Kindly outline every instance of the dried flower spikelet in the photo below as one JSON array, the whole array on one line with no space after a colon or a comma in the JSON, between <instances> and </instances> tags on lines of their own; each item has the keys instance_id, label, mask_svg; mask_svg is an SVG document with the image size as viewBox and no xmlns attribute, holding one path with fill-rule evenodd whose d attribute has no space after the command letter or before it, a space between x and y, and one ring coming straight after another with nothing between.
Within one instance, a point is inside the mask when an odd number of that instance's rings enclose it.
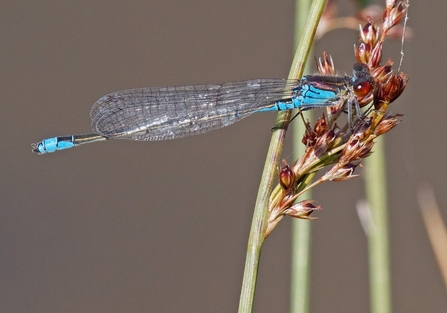
<instances>
[{"instance_id":1,"label":"dried flower spikelet","mask_svg":"<svg viewBox=\"0 0 447 313\"><path fill-rule=\"evenodd\" d=\"M355 56L358 62L362 63L367 64L369 68L375 68L380 63L382 55L382 46L379 40L379 30L373 24L371 19L368 19L368 23L362 28L360 25L360 36L359 45L354 45L355 52Z\"/></svg>"},{"instance_id":2,"label":"dried flower spikelet","mask_svg":"<svg viewBox=\"0 0 447 313\"><path fill-rule=\"evenodd\" d=\"M326 118L324 114L323 114L321 118L318 119L315 123L314 127L312 129L310 122L306 122L305 127L306 130L301 141L305 146L310 147L314 147L317 142L318 138L322 136L323 134L327 132L328 126L327 118Z\"/></svg>"},{"instance_id":3,"label":"dried flower spikelet","mask_svg":"<svg viewBox=\"0 0 447 313\"><path fill-rule=\"evenodd\" d=\"M392 74L389 78L385 83L379 83L376 87L374 93L374 103L375 109L379 109L382 105L384 103L388 104L394 101L401 95L404 90L406 86L408 81L408 77L403 73L397 74Z\"/></svg>"},{"instance_id":4,"label":"dried flower spikelet","mask_svg":"<svg viewBox=\"0 0 447 313\"><path fill-rule=\"evenodd\" d=\"M340 156L339 163L343 165L359 160L366 157L370 155L374 142L371 140L365 140L363 133L357 133L351 137L347 143L342 151Z\"/></svg>"},{"instance_id":5,"label":"dried flower spikelet","mask_svg":"<svg viewBox=\"0 0 447 313\"><path fill-rule=\"evenodd\" d=\"M358 175L354 175L354 172L357 166L361 165L360 161L353 163L348 163L341 165L343 164L338 163L333 166L319 179L322 181L342 181L355 177L359 176Z\"/></svg>"},{"instance_id":6,"label":"dried flower spikelet","mask_svg":"<svg viewBox=\"0 0 447 313\"><path fill-rule=\"evenodd\" d=\"M336 136L334 129L336 129L336 123L331 129L327 129L329 128L328 121L326 117L323 112L321 117L316 121L312 131L309 123L307 123L306 131L303 136L302 141L308 148L313 148L313 155L317 156L321 155L327 151L332 145Z\"/></svg>"},{"instance_id":7,"label":"dried flower spikelet","mask_svg":"<svg viewBox=\"0 0 447 313\"><path fill-rule=\"evenodd\" d=\"M361 166L361 163L349 163L338 169L333 174L330 180L335 182L339 182L344 181L358 176L360 175L354 175L355 169L359 166Z\"/></svg>"},{"instance_id":8,"label":"dried flower spikelet","mask_svg":"<svg viewBox=\"0 0 447 313\"><path fill-rule=\"evenodd\" d=\"M389 59L388 60L384 65L374 68L375 69L371 72L371 76L375 78L378 81L382 82L386 82L392 74L393 72L392 68L393 64L393 60Z\"/></svg>"},{"instance_id":9,"label":"dried flower spikelet","mask_svg":"<svg viewBox=\"0 0 447 313\"><path fill-rule=\"evenodd\" d=\"M303 137L301 141L306 147L311 147L315 145L317 138L317 136L315 132L313 131L309 121L308 121L306 122L305 123L305 131Z\"/></svg>"},{"instance_id":10,"label":"dried flower spikelet","mask_svg":"<svg viewBox=\"0 0 447 313\"><path fill-rule=\"evenodd\" d=\"M314 217L310 217L313 211L317 210L321 210L321 208L322 207L313 205L311 200L305 200L298 203L296 203L283 211L283 214L286 215L297 218L303 219L307 219L312 220L317 218Z\"/></svg>"},{"instance_id":11,"label":"dried flower spikelet","mask_svg":"<svg viewBox=\"0 0 447 313\"><path fill-rule=\"evenodd\" d=\"M305 132L301 141L306 147L311 147L315 145L316 141L316 135L313 133L309 133Z\"/></svg>"},{"instance_id":12,"label":"dried flower spikelet","mask_svg":"<svg viewBox=\"0 0 447 313\"><path fill-rule=\"evenodd\" d=\"M278 179L281 186L285 191L289 190L293 185L296 177L294 172L291 169L285 160L283 160L284 165L278 173Z\"/></svg>"},{"instance_id":13,"label":"dried flower spikelet","mask_svg":"<svg viewBox=\"0 0 447 313\"><path fill-rule=\"evenodd\" d=\"M314 131L318 137L319 136L320 136L327 132L328 125L327 120L324 114L323 113L322 117L317 120L314 126Z\"/></svg>"},{"instance_id":14,"label":"dried flower spikelet","mask_svg":"<svg viewBox=\"0 0 447 313\"><path fill-rule=\"evenodd\" d=\"M383 42L380 42L376 44L372 50L369 57L368 63L367 63L369 68L375 68L379 65L382 60L383 52Z\"/></svg>"},{"instance_id":15,"label":"dried flower spikelet","mask_svg":"<svg viewBox=\"0 0 447 313\"><path fill-rule=\"evenodd\" d=\"M399 124L400 121L396 118L402 116L401 114L395 114L397 115L392 115L384 117L376 127L374 131L375 135L378 136L382 135L390 130Z\"/></svg>"},{"instance_id":16,"label":"dried flower spikelet","mask_svg":"<svg viewBox=\"0 0 447 313\"><path fill-rule=\"evenodd\" d=\"M368 44L372 47L374 47L378 41L379 39L379 31L373 24L372 20L369 17L367 24L362 28L360 24L359 28L360 26L360 42L362 42Z\"/></svg>"},{"instance_id":17,"label":"dried flower spikelet","mask_svg":"<svg viewBox=\"0 0 447 313\"><path fill-rule=\"evenodd\" d=\"M369 56L371 52L371 45L370 45L366 43L362 42L358 45L354 45L355 55L356 58L358 62L366 64L368 64L369 58Z\"/></svg>"},{"instance_id":18,"label":"dried flower spikelet","mask_svg":"<svg viewBox=\"0 0 447 313\"><path fill-rule=\"evenodd\" d=\"M356 157L359 160L363 159L371 155L373 146L374 146L374 142L371 140L372 141L363 142L361 149L360 148Z\"/></svg>"},{"instance_id":19,"label":"dried flower spikelet","mask_svg":"<svg viewBox=\"0 0 447 313\"><path fill-rule=\"evenodd\" d=\"M409 5L408 5L407 1L400 1L400 2L390 0L392 1L387 1L386 6L386 8L383 15L383 31L386 35L387 31L399 23L404 16L407 10Z\"/></svg>"},{"instance_id":20,"label":"dried flower spikelet","mask_svg":"<svg viewBox=\"0 0 447 313\"><path fill-rule=\"evenodd\" d=\"M317 69L320 74L327 75L335 75L335 68L332 57L325 52L323 52L323 58L319 58L317 64Z\"/></svg>"},{"instance_id":21,"label":"dried flower spikelet","mask_svg":"<svg viewBox=\"0 0 447 313\"><path fill-rule=\"evenodd\" d=\"M339 159L339 163L342 164L346 164L353 160L353 156L357 154L357 149L358 151L361 142L358 134L351 136L342 151Z\"/></svg>"},{"instance_id":22,"label":"dried flower spikelet","mask_svg":"<svg viewBox=\"0 0 447 313\"><path fill-rule=\"evenodd\" d=\"M313 147L314 150L313 153L316 157L318 157L322 155L328 151L333 145L334 141L336 137L334 130L329 130L329 131L317 138L314 146Z\"/></svg>"}]
</instances>

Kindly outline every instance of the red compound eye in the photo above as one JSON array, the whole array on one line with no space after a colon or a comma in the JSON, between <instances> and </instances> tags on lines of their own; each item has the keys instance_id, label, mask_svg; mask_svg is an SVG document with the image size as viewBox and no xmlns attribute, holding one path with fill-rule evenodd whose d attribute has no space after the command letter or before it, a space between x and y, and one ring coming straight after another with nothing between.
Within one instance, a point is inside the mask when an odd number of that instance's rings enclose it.
<instances>
[{"instance_id":1,"label":"red compound eye","mask_svg":"<svg viewBox=\"0 0 447 313\"><path fill-rule=\"evenodd\" d=\"M369 81L360 81L362 82L358 82L353 85L353 89L355 94L360 97L364 97L367 95L371 92L372 87Z\"/></svg>"}]
</instances>

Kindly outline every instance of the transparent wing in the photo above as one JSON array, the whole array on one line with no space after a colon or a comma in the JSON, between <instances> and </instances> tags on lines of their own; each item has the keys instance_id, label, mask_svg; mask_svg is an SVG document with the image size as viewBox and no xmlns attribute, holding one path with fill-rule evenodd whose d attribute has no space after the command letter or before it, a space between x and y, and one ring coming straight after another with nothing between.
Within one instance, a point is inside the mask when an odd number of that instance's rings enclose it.
<instances>
[{"instance_id":1,"label":"transparent wing","mask_svg":"<svg viewBox=\"0 0 447 313\"><path fill-rule=\"evenodd\" d=\"M290 99L294 88L301 82L297 80L269 79L259 79L253 80L211 85L196 85L169 87L150 87L133 89L115 92L101 97L93 106L91 110L92 128L94 132L108 138L118 138L138 140L160 140L180 138L195 135L224 127L234 123L261 109L272 107L276 101Z\"/></svg>"}]
</instances>

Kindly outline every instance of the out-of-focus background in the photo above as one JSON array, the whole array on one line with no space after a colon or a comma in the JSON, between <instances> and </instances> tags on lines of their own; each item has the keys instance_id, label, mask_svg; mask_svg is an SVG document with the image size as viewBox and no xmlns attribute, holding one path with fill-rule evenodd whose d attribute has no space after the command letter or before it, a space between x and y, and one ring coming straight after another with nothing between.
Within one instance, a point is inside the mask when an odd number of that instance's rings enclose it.
<instances>
[{"instance_id":1,"label":"out-of-focus background","mask_svg":"<svg viewBox=\"0 0 447 313\"><path fill-rule=\"evenodd\" d=\"M293 54L294 1L205 1L201 0L91 1L2 1L0 16L0 93L2 97L1 129L0 204L0 312L236 312L251 216L275 114L259 114L225 129L186 139L162 142L109 141L42 156L32 154L30 144L51 136L90 132L89 109L98 98L109 92L136 87L234 81L254 78L287 77ZM408 88L392 108L393 113L403 113L402 124L386 135L393 287L393 306L396 312L447 312L447 295L428 241L416 200L417 187L425 181L432 185L446 220L447 195L444 191L447 178L445 138L447 109L445 104L447 49L444 30L446 1L411 1L408 24L415 35L405 42L403 69L411 77ZM366 240L355 210L355 203L363 198L362 177L341 183L330 183L316 189L313 196L323 208L313 226L311 312L367 312L369 307L367 251ZM289 303L290 219L285 219L268 239L263 250L255 307L255 312L287 312ZM340 73L349 72L354 61L353 45L358 42L358 31L338 30L325 35L317 44L312 58L326 51L332 55ZM400 60L401 41L386 42L384 59ZM340 1L340 8L346 16L354 11L351 1ZM292 163L290 137L283 155Z\"/></svg>"}]
</instances>

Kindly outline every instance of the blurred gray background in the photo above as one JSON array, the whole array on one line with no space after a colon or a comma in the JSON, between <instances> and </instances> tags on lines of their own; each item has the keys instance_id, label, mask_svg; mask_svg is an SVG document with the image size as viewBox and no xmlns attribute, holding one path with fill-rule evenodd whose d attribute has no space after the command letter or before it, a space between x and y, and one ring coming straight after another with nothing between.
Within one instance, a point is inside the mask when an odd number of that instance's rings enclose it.
<instances>
[{"instance_id":1,"label":"blurred gray background","mask_svg":"<svg viewBox=\"0 0 447 313\"><path fill-rule=\"evenodd\" d=\"M42 156L32 154L30 144L51 136L90 132L89 109L98 98L109 92L135 87L222 82L264 77L287 77L293 53L294 2L290 1L149 0L145 1L2 1L0 13L0 86L3 110L0 116L2 160L0 174L0 312L236 312L252 212L275 114L259 114L225 129L186 139L162 142L138 142L114 140ZM447 193L443 192L447 178L445 138L447 109L445 104L447 52L445 29L446 1L411 1L409 26L413 29L414 38L406 41L403 69L411 78L407 90L392 107L393 113L404 113L403 122L386 137L387 146L393 291L394 312L447 312L447 296L423 226L416 200L416 190L423 181L432 184L446 220ZM362 177L347 182L326 184L316 189L313 197L324 209L313 223L312 280L311 300L312 312L369 312L368 273L366 239L355 210L355 203L364 197ZM287 312L289 303L290 219L284 219L266 242L263 251L254 312ZM349 72L354 61L353 44L358 42L358 31L338 30L325 36L317 43L313 58L325 50L332 55L340 73ZM400 41L387 41L383 58L399 61ZM290 135L283 156L292 163ZM349 1L341 1L346 14L354 10Z\"/></svg>"}]
</instances>

